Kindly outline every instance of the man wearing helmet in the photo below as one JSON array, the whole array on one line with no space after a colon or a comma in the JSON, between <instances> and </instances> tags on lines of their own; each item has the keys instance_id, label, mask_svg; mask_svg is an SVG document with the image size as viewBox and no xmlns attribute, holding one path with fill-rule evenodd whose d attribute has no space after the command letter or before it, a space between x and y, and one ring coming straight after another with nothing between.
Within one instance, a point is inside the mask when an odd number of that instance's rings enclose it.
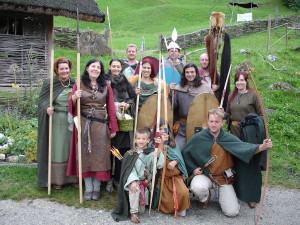
<instances>
[{"instance_id":1,"label":"man wearing helmet","mask_svg":"<svg viewBox=\"0 0 300 225\"><path fill-rule=\"evenodd\" d=\"M179 73L181 75L183 71L184 63L182 59L180 58L178 58L181 49L177 43L173 41L168 45L167 50L168 48L168 58L165 59L164 62L165 67L174 67Z\"/></svg>"}]
</instances>

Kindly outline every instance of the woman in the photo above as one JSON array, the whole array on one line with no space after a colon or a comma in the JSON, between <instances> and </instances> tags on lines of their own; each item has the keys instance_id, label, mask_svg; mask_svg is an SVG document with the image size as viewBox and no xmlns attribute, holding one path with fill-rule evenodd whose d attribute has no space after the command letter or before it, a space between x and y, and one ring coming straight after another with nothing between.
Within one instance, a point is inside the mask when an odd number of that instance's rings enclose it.
<instances>
[{"instance_id":1,"label":"woman","mask_svg":"<svg viewBox=\"0 0 300 225\"><path fill-rule=\"evenodd\" d=\"M97 59L92 59L87 63L83 74L79 91L76 85L74 85L69 103L69 109L73 116L77 116L77 101L80 97L81 118L82 156L82 176L85 182L85 187L84 200L98 200L100 196L100 189L101 181L106 181L110 180L110 171L111 167L110 158L110 153L109 149L111 144L110 138L113 138L118 130L113 93L111 87L107 86L104 74L104 68L102 62ZM76 155L77 130L74 129L72 138L72 142L70 150L70 157L68 171L68 175L78 175Z\"/></svg>"},{"instance_id":2,"label":"woman","mask_svg":"<svg viewBox=\"0 0 300 225\"><path fill-rule=\"evenodd\" d=\"M74 184L78 183L78 179L74 176L68 177L66 175L68 161L71 136L72 132L69 130L68 113L68 100L75 80L69 76L72 68L72 63L69 59L60 57L54 63L54 71L56 75L53 81L53 107L49 107L50 83L50 78L44 81L40 94L38 104L38 173L37 182L40 187L48 187L48 152L49 120L48 122L49 115L52 115L52 132L51 171L51 183L54 189L59 190L61 189L63 185L70 183Z\"/></svg>"},{"instance_id":3,"label":"woman","mask_svg":"<svg viewBox=\"0 0 300 225\"><path fill-rule=\"evenodd\" d=\"M142 67L140 87L138 87L138 75L135 75L135 80L136 80L133 85L134 86L136 95L140 94L139 101L139 107L141 107L148 98L153 95L157 93L158 85L158 79L155 79L156 75L154 72L154 67L152 62L148 59L143 59L142 62Z\"/></svg>"},{"instance_id":4,"label":"woman","mask_svg":"<svg viewBox=\"0 0 300 225\"><path fill-rule=\"evenodd\" d=\"M174 213L175 217L180 216L186 216L186 209L188 209L190 205L189 190L184 183L182 179L188 177L186 167L179 148L175 141L172 133L166 134L164 130L165 126L165 122L162 118L160 121L160 129L159 127L160 136L168 136L167 153L166 163L165 174L164 180L162 182L162 174L163 170L161 170L160 175L160 189L163 189L162 193L160 206L159 210L165 213ZM156 125L153 130L156 131Z\"/></svg>"},{"instance_id":5,"label":"woman","mask_svg":"<svg viewBox=\"0 0 300 225\"><path fill-rule=\"evenodd\" d=\"M115 105L120 114L123 111L133 117L134 117L134 111L135 109L134 104L135 92L133 88L125 76L121 74L122 66L120 59L112 59L109 64L109 71L106 78L109 82L112 88L114 96ZM112 140L112 145L119 150L122 156L129 150L132 145L132 131L118 131L115 136ZM120 178L121 165L121 161L114 157L115 167L113 180L116 187L117 188ZM112 179L108 184L106 188L109 192L113 191Z\"/></svg>"},{"instance_id":6,"label":"woman","mask_svg":"<svg viewBox=\"0 0 300 225\"><path fill-rule=\"evenodd\" d=\"M229 103L227 107L227 112L229 115L229 129L231 133L241 139L242 141L260 144L264 138L264 126L261 111L256 93L250 89L247 74L243 72L237 72L234 79L235 83L235 87L233 93L229 97ZM248 203L249 207L253 208L260 202L262 179L260 164L261 160L265 153L259 153L253 157L249 164L247 164L235 158L235 167L237 180L235 184L235 189L239 199ZM258 125L246 126L241 129L241 121L249 114L256 114ZM250 129L254 129L254 132L248 132Z\"/></svg>"}]
</instances>

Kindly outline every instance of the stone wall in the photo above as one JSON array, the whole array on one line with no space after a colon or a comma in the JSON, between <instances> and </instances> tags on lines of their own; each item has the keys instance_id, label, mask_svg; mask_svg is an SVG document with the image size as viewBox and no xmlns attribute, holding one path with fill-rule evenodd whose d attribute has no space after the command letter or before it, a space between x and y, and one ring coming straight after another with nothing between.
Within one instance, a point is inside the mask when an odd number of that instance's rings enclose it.
<instances>
[{"instance_id":1,"label":"stone wall","mask_svg":"<svg viewBox=\"0 0 300 225\"><path fill-rule=\"evenodd\" d=\"M262 32L267 30L268 22L268 18L263 20L257 20L234 25L226 26L225 30L230 36L232 38L238 37L254 33ZM194 32L182 35L178 35L177 42L181 48L187 48L198 45L204 42L204 37L209 34L209 29L203 29ZM282 25L286 24L286 23L290 25L294 23L299 23L299 19L300 17L296 16L287 17L277 18L271 19L271 24L272 28ZM166 50L165 42L160 35L159 40L163 49ZM171 43L171 37L166 37L167 43Z\"/></svg>"}]
</instances>

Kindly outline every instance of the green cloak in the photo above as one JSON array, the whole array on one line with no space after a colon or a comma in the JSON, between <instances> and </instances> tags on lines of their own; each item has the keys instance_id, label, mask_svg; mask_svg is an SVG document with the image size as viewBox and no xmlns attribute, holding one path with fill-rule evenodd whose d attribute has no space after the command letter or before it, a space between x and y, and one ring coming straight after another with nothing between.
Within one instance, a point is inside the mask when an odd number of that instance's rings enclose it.
<instances>
[{"instance_id":1,"label":"green cloak","mask_svg":"<svg viewBox=\"0 0 300 225\"><path fill-rule=\"evenodd\" d=\"M129 201L128 192L124 190L124 185L126 184L128 177L130 174L134 166L136 161L138 158L138 156L134 155L133 152L135 151L131 150L126 152L122 160L122 165L118 192L118 203L116 208L111 214L113 218L116 222L127 220L128 220L129 216ZM147 154L151 153L154 149L153 148L149 148L142 151L146 154Z\"/></svg>"},{"instance_id":2,"label":"green cloak","mask_svg":"<svg viewBox=\"0 0 300 225\"><path fill-rule=\"evenodd\" d=\"M209 129L205 129L200 132L194 135L186 145L182 151L182 155L186 165L187 169L189 175L191 175L195 169L203 166L211 157L211 150L213 145L215 141L227 151L244 162L249 163L259 146L258 144L254 144L243 142L235 136L226 132L221 128L220 133L216 139L214 137L210 132ZM204 174L208 175L209 171L207 167L204 170Z\"/></svg>"},{"instance_id":3,"label":"green cloak","mask_svg":"<svg viewBox=\"0 0 300 225\"><path fill-rule=\"evenodd\" d=\"M38 162L37 171L37 184L41 187L48 187L48 147L49 125L49 117L46 110L50 105L50 78L44 81L39 97L38 104L38 143L37 158ZM53 102L64 89L60 81L54 76L53 83ZM70 87L72 87L75 82L74 78L70 78Z\"/></svg>"}]
</instances>

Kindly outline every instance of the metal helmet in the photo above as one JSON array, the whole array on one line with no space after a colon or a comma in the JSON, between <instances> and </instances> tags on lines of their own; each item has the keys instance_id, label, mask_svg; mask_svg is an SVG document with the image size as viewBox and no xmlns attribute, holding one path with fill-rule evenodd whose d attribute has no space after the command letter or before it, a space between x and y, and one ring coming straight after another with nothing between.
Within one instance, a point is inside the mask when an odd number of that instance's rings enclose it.
<instances>
[{"instance_id":1,"label":"metal helmet","mask_svg":"<svg viewBox=\"0 0 300 225\"><path fill-rule=\"evenodd\" d=\"M177 43L173 41L171 41L168 46L167 48L168 50L173 49L177 49L181 50L181 49Z\"/></svg>"}]
</instances>

